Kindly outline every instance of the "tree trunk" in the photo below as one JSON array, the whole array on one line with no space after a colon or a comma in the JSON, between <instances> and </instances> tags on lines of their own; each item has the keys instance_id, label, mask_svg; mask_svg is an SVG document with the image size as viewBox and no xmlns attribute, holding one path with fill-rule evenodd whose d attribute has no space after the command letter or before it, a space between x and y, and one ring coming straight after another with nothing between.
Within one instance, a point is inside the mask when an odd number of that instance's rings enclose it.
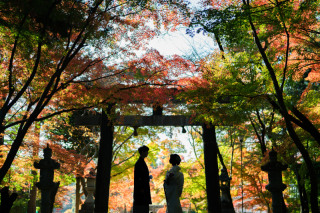
<instances>
[{"instance_id":1,"label":"tree trunk","mask_svg":"<svg viewBox=\"0 0 320 213\"><path fill-rule=\"evenodd\" d=\"M13 205L13 204L16 199L18 195L17 193L12 193L10 196L9 191L9 187L5 187L0 190L1 196L0 212L3 213L10 213L10 210Z\"/></svg>"},{"instance_id":2,"label":"tree trunk","mask_svg":"<svg viewBox=\"0 0 320 213\"><path fill-rule=\"evenodd\" d=\"M296 176L298 187L300 201L301 209L301 213L309 213L309 210L308 199L305 187L301 180L301 176L300 176L298 168L298 164L295 164L293 169Z\"/></svg>"},{"instance_id":3,"label":"tree trunk","mask_svg":"<svg viewBox=\"0 0 320 213\"><path fill-rule=\"evenodd\" d=\"M300 112L297 108L293 107L292 106L291 110L294 114L304 125L301 126L304 130L310 133L318 144L320 147L320 134L318 130L306 116Z\"/></svg>"},{"instance_id":4,"label":"tree trunk","mask_svg":"<svg viewBox=\"0 0 320 213\"><path fill-rule=\"evenodd\" d=\"M4 145L4 130L2 126L0 128L0 146L3 145Z\"/></svg>"},{"instance_id":5,"label":"tree trunk","mask_svg":"<svg viewBox=\"0 0 320 213\"><path fill-rule=\"evenodd\" d=\"M33 178L32 184L30 192L30 198L28 202L27 213L36 213L36 204L37 192L37 188L35 184L37 180L36 177L37 173L36 171L32 171L34 177Z\"/></svg>"},{"instance_id":6,"label":"tree trunk","mask_svg":"<svg viewBox=\"0 0 320 213\"><path fill-rule=\"evenodd\" d=\"M80 177L77 176L76 179L76 187L75 202L75 213L79 213L80 203Z\"/></svg>"},{"instance_id":7,"label":"tree trunk","mask_svg":"<svg viewBox=\"0 0 320 213\"><path fill-rule=\"evenodd\" d=\"M83 194L84 192L85 197L89 196L88 195L88 193L86 189L86 182L84 177L80 177L80 181L82 189Z\"/></svg>"},{"instance_id":8,"label":"tree trunk","mask_svg":"<svg viewBox=\"0 0 320 213\"><path fill-rule=\"evenodd\" d=\"M310 200L311 207L311 211L314 213L318 213L319 212L318 201L318 178L314 168L313 163L310 157L308 152L305 148L294 130L292 125L288 118L286 118L287 116L283 118L285 118L286 125L289 133L295 144L299 150L305 162L308 169L311 187Z\"/></svg>"}]
</instances>

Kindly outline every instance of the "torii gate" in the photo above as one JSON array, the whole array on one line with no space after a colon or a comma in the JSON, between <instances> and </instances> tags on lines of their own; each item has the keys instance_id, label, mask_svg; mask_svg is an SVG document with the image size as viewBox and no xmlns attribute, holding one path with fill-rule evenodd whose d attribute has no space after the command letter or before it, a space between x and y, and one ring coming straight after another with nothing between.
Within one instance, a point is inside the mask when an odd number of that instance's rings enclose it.
<instances>
[{"instance_id":1,"label":"torii gate","mask_svg":"<svg viewBox=\"0 0 320 213\"><path fill-rule=\"evenodd\" d=\"M96 185L95 202L95 213L108 213L108 204L112 158L113 142L113 126L128 126L132 127L151 126L177 126L181 127L188 126L202 126L203 130L204 156L206 184L208 211L210 213L221 213L220 191L218 161L218 147L216 139L215 128L214 124L195 123L191 121L191 117L183 115L162 115L162 107L154 109L152 116L140 116L136 115L132 116L119 116L113 120L110 120L107 115L111 113L112 105L109 105L107 109L100 114L87 114L80 116L74 116L76 126L77 125L92 126L100 126L101 131L99 147L98 161L96 179Z\"/></svg>"}]
</instances>

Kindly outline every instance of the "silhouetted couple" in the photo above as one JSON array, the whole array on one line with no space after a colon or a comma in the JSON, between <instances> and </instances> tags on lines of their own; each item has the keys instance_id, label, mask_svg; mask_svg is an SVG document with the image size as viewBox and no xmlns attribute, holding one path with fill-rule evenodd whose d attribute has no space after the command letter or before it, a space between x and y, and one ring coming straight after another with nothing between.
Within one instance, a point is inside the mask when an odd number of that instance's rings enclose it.
<instances>
[{"instance_id":1,"label":"silhouetted couple","mask_svg":"<svg viewBox=\"0 0 320 213\"><path fill-rule=\"evenodd\" d=\"M143 146L138 149L140 156L135 165L134 172L134 192L133 199L134 197L133 206L133 213L149 213L149 204L152 204L151 198L150 187L149 183L152 177L149 173L148 168L144 160L148 155L149 149L147 146ZM171 169L167 171L163 186L165 191L167 206L167 213L182 213L182 208L179 199L182 193L184 178L179 166L181 159L179 155L175 154L171 154L169 161L172 165Z\"/></svg>"}]
</instances>

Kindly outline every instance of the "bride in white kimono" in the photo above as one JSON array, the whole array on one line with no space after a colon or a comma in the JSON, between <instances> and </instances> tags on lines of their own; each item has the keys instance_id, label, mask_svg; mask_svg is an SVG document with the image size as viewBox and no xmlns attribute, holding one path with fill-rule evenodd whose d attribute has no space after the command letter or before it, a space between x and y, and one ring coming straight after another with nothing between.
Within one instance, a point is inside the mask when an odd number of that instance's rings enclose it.
<instances>
[{"instance_id":1,"label":"bride in white kimono","mask_svg":"<svg viewBox=\"0 0 320 213\"><path fill-rule=\"evenodd\" d=\"M180 156L176 154L172 154L171 153L169 162L173 165L171 169L167 171L166 176L164 183L164 188L166 197L167 205L167 213L182 213L182 208L179 199L182 193L184 181L184 177L182 172L180 172L181 168L178 165L180 164L181 160Z\"/></svg>"}]
</instances>

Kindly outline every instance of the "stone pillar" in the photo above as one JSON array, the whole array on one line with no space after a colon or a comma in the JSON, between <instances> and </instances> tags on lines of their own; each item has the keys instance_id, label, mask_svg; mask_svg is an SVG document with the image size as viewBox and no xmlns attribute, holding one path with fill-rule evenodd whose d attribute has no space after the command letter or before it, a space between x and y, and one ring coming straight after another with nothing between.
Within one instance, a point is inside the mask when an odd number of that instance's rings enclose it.
<instances>
[{"instance_id":1,"label":"stone pillar","mask_svg":"<svg viewBox=\"0 0 320 213\"><path fill-rule=\"evenodd\" d=\"M220 189L219 184L219 179L218 158L217 160L218 154L218 148L216 140L215 130L215 126L211 125L203 125L203 131L204 155L205 168L206 184L207 199L208 209L208 213L221 213Z\"/></svg>"},{"instance_id":2,"label":"stone pillar","mask_svg":"<svg viewBox=\"0 0 320 213\"><path fill-rule=\"evenodd\" d=\"M89 175L85 178L87 179L86 184L86 189L88 193L88 194L85 201L80 210L79 213L93 213L94 211L94 200L95 182L95 175L93 171L89 173Z\"/></svg>"},{"instance_id":3,"label":"stone pillar","mask_svg":"<svg viewBox=\"0 0 320 213\"><path fill-rule=\"evenodd\" d=\"M60 182L53 182L54 176L54 169L58 169L60 168L60 164L55 161L56 160L51 159L52 154L52 150L49 147L49 145L46 146L48 147L43 150L44 154L44 159L41 159L39 163L35 162L34 165L35 168L40 169L40 182L36 183L36 185L41 191L41 213L52 213L53 209L53 206L55 198Z\"/></svg>"},{"instance_id":4,"label":"stone pillar","mask_svg":"<svg viewBox=\"0 0 320 213\"><path fill-rule=\"evenodd\" d=\"M264 171L268 172L268 177L269 183L266 187L266 189L272 193L272 205L273 213L283 213L285 212L283 208L284 205L283 200L283 196L282 192L286 187L286 185L282 183L282 171L286 170L288 166L284 165L277 161L277 152L272 149L269 153L269 157L270 161L261 167L262 171Z\"/></svg>"},{"instance_id":5,"label":"stone pillar","mask_svg":"<svg viewBox=\"0 0 320 213\"><path fill-rule=\"evenodd\" d=\"M159 116L163 115L163 107L160 103L156 102L157 103L154 103L152 107L153 109L153 116Z\"/></svg>"}]
</instances>

